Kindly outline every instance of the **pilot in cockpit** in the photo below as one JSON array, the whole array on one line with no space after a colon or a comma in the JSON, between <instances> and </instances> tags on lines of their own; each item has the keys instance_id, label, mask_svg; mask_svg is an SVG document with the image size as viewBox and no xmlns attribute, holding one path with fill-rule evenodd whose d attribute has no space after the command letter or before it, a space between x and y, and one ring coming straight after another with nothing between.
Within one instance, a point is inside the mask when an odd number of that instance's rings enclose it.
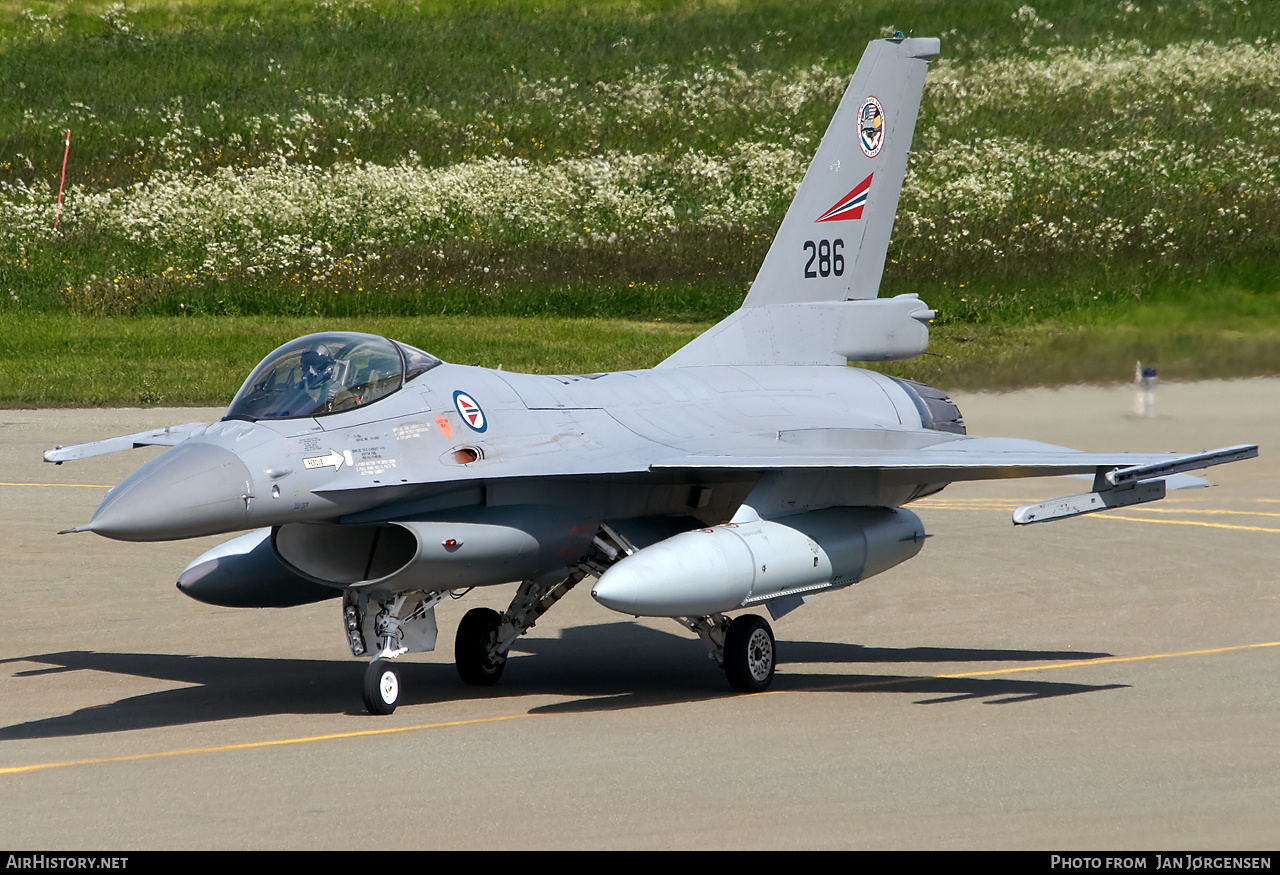
<instances>
[{"instance_id":1,"label":"pilot in cockpit","mask_svg":"<svg viewBox=\"0 0 1280 875\"><path fill-rule=\"evenodd\" d=\"M261 419L285 419L324 415L352 410L374 402L400 389L403 384L440 364L439 360L422 351L377 336L345 332L330 332L297 339L277 349L263 360L250 376L228 409L227 418L254 421Z\"/></svg>"},{"instance_id":2,"label":"pilot in cockpit","mask_svg":"<svg viewBox=\"0 0 1280 875\"><path fill-rule=\"evenodd\" d=\"M295 388L294 407L307 407L309 412L317 412L324 411L340 386L334 384L334 378L339 368L339 362L325 343L317 342L301 353L300 360L301 377ZM304 396L310 403L300 403Z\"/></svg>"},{"instance_id":3,"label":"pilot in cockpit","mask_svg":"<svg viewBox=\"0 0 1280 875\"><path fill-rule=\"evenodd\" d=\"M300 363L302 371L302 379L308 389L313 392L318 390L333 377L335 365L335 359L326 344L316 343L313 347L303 352L300 358Z\"/></svg>"}]
</instances>

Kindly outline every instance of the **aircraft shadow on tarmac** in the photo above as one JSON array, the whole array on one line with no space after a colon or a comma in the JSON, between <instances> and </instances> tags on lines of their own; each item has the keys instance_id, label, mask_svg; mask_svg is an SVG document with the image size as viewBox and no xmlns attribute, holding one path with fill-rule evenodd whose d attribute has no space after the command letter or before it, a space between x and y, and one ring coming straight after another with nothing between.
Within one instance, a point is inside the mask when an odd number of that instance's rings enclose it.
<instances>
[{"instance_id":1,"label":"aircraft shadow on tarmac","mask_svg":"<svg viewBox=\"0 0 1280 875\"><path fill-rule=\"evenodd\" d=\"M49 718L0 727L0 741L94 734L284 714L363 714L358 692L365 661L318 660L69 651L3 659L0 663L39 663L50 667L14 672L13 679L35 685L46 675L83 670L136 676L187 685L127 698ZM517 642L500 685L481 689L463 685L451 664L400 662L404 691L402 707L474 699L510 700L514 706L522 696L571 696L575 700L530 708L529 713L565 713L624 709L716 699L735 695L724 683L723 675L696 640L630 622L566 628L560 638L525 638ZM773 690L926 694L921 704L981 699L1000 704L1118 688L1123 685L1091 685L1033 680L795 671L797 665L929 664L1082 660L1109 656L1103 653L945 648L870 648L845 643L780 641L782 668Z\"/></svg>"}]
</instances>

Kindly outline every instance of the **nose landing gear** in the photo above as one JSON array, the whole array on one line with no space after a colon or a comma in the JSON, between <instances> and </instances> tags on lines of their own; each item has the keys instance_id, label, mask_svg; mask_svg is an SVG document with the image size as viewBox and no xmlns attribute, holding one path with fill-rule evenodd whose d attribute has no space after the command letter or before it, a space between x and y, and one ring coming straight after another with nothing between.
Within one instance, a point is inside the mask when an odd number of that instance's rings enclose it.
<instances>
[{"instance_id":1,"label":"nose landing gear","mask_svg":"<svg viewBox=\"0 0 1280 875\"><path fill-rule=\"evenodd\" d=\"M400 693L400 682L398 672L390 661L383 659L375 659L370 663L365 672L363 684L363 697L366 708L372 715L389 715L395 711Z\"/></svg>"}]
</instances>

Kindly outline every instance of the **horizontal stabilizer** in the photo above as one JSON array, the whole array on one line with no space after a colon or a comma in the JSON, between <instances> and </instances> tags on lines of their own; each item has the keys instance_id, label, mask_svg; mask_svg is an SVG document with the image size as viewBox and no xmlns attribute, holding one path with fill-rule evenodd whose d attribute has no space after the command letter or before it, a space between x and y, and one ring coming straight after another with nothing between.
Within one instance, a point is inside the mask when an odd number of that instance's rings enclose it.
<instances>
[{"instance_id":1,"label":"horizontal stabilizer","mask_svg":"<svg viewBox=\"0 0 1280 875\"><path fill-rule=\"evenodd\" d=\"M128 450L145 446L173 446L202 431L207 427L207 423L190 423L182 425L172 426L96 441L51 449L44 453L45 462L59 463Z\"/></svg>"},{"instance_id":2,"label":"horizontal stabilizer","mask_svg":"<svg viewBox=\"0 0 1280 875\"><path fill-rule=\"evenodd\" d=\"M851 361L895 361L913 358L927 350L930 323L936 314L913 293L890 298L802 304L781 304L739 309L661 363L660 368L706 365L844 365Z\"/></svg>"}]
</instances>

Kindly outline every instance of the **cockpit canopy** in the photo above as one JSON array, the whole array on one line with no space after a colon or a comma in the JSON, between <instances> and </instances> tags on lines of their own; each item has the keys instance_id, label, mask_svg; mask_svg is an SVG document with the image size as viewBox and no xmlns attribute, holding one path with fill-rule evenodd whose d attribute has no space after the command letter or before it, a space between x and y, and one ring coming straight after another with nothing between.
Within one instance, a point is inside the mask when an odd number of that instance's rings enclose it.
<instances>
[{"instance_id":1,"label":"cockpit canopy","mask_svg":"<svg viewBox=\"0 0 1280 875\"><path fill-rule=\"evenodd\" d=\"M414 348L379 336L348 332L331 332L305 336L285 344L266 357L248 378L233 400L224 418L249 420L311 417L352 410L368 405L397 391L407 382L440 363L435 357Z\"/></svg>"}]
</instances>

